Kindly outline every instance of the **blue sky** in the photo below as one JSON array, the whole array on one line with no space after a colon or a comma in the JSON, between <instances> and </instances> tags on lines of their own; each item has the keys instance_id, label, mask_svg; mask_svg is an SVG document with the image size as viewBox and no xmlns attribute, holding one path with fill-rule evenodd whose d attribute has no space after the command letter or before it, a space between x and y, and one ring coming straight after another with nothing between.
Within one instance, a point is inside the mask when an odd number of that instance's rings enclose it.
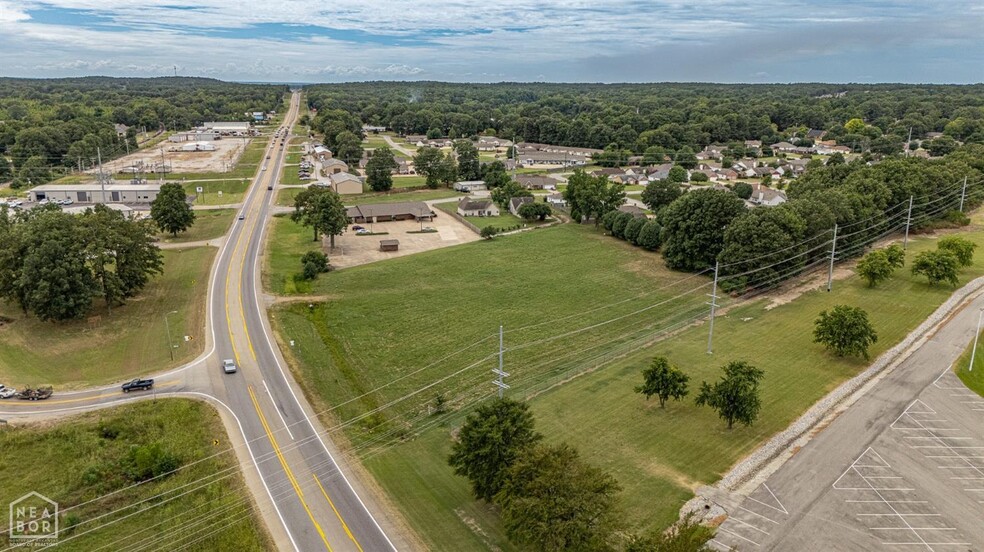
<instances>
[{"instance_id":1,"label":"blue sky","mask_svg":"<svg viewBox=\"0 0 984 552\"><path fill-rule=\"evenodd\" d=\"M329 2L322 0L0 0L0 76L38 77L93 75L152 76L177 73L233 80L297 82L376 80L653 82L658 81L767 82L913 82L984 83L984 3L980 0L743 0L593 0L442 0L437 2L360 0Z\"/></svg>"}]
</instances>

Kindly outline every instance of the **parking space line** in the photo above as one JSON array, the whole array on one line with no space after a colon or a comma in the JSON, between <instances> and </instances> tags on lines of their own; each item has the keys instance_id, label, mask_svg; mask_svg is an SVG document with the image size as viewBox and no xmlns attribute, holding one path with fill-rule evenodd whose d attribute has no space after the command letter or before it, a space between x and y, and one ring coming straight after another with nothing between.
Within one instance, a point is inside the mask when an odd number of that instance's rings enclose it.
<instances>
[{"instance_id":1,"label":"parking space line","mask_svg":"<svg viewBox=\"0 0 984 552\"><path fill-rule=\"evenodd\" d=\"M729 517L729 519L738 523L744 526L746 526L754 530L762 533L769 536L770 533L754 525L741 520L741 519L734 517Z\"/></svg>"},{"instance_id":2,"label":"parking space line","mask_svg":"<svg viewBox=\"0 0 984 552\"><path fill-rule=\"evenodd\" d=\"M748 542L756 546L760 546L758 543L748 538L742 536L738 534L723 528L724 527L719 527L718 530L724 532L740 539Z\"/></svg>"},{"instance_id":3,"label":"parking space line","mask_svg":"<svg viewBox=\"0 0 984 552\"><path fill-rule=\"evenodd\" d=\"M765 520L774 524L779 525L779 522L771 519L761 514L755 512L743 507L744 506L739 506L739 509L761 518Z\"/></svg>"}]
</instances>

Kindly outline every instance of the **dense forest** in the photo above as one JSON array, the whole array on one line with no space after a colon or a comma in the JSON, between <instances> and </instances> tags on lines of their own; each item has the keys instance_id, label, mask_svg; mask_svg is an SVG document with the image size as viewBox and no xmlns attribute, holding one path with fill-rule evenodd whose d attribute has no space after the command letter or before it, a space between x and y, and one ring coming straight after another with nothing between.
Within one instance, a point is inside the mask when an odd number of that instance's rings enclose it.
<instances>
[{"instance_id":1,"label":"dense forest","mask_svg":"<svg viewBox=\"0 0 984 552\"><path fill-rule=\"evenodd\" d=\"M513 140L596 148L614 147L640 154L654 146L671 152L684 148L697 150L709 144L753 140L769 144L796 136L805 137L807 129L827 130L827 137L877 153L891 154L901 150L907 138L921 139L931 132L941 132L961 142L984 143L984 85L961 86L884 84L880 85L795 84L787 85L654 84L458 84L427 82L367 82L304 87L311 107L324 111L340 110L353 115L366 124L386 126L400 133L458 138L487 133ZM858 118L868 124L856 129L845 128L846 122Z\"/></svg>"},{"instance_id":2,"label":"dense forest","mask_svg":"<svg viewBox=\"0 0 984 552\"><path fill-rule=\"evenodd\" d=\"M240 84L200 78L126 78L86 77L80 78L35 80L27 79L0 78L0 183L11 179L15 187L43 182L63 173L67 168L93 164L99 151L104 160L122 155L136 144L135 137L139 129L154 131L161 128L186 129L208 120L248 120L246 112L277 110L283 103L286 86ZM117 133L117 123L129 127L124 134Z\"/></svg>"}]
</instances>

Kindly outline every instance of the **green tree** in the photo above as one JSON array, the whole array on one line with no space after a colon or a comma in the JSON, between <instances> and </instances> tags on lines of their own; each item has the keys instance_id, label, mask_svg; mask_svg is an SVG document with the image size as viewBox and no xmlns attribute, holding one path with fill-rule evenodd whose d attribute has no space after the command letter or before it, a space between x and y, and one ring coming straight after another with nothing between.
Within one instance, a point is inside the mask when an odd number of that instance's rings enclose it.
<instances>
[{"instance_id":1,"label":"green tree","mask_svg":"<svg viewBox=\"0 0 984 552\"><path fill-rule=\"evenodd\" d=\"M681 146L674 157L675 164L687 169L692 169L696 167L698 163L698 161L691 147L687 146Z\"/></svg>"},{"instance_id":2,"label":"green tree","mask_svg":"<svg viewBox=\"0 0 984 552\"><path fill-rule=\"evenodd\" d=\"M533 193L526 189L517 182L510 180L509 182L492 190L491 194L491 198L503 211L508 209L510 200L514 197L532 197Z\"/></svg>"},{"instance_id":3,"label":"green tree","mask_svg":"<svg viewBox=\"0 0 984 552\"><path fill-rule=\"evenodd\" d=\"M862 308L845 305L837 305L829 312L825 310L820 313L814 324L814 342L822 344L834 351L839 357L850 354L861 356L868 360L868 347L877 342L877 334L868 319L867 314Z\"/></svg>"},{"instance_id":4,"label":"green tree","mask_svg":"<svg viewBox=\"0 0 984 552\"><path fill-rule=\"evenodd\" d=\"M634 245L638 245L637 240L643 226L648 222L648 218L634 216L626 225L623 231L623 238L628 242Z\"/></svg>"},{"instance_id":5,"label":"green tree","mask_svg":"<svg viewBox=\"0 0 984 552\"><path fill-rule=\"evenodd\" d=\"M391 190L393 182L392 172L398 166L393 154L389 147L383 146L373 151L365 167L367 178L367 182L373 191L381 192Z\"/></svg>"},{"instance_id":6,"label":"green tree","mask_svg":"<svg viewBox=\"0 0 984 552\"><path fill-rule=\"evenodd\" d=\"M446 187L451 188L454 183L458 180L459 176L457 163L453 152L448 152L442 159L439 165L439 179Z\"/></svg>"},{"instance_id":7,"label":"green tree","mask_svg":"<svg viewBox=\"0 0 984 552\"><path fill-rule=\"evenodd\" d=\"M625 235L624 233L625 229L631 221L635 218L631 213L623 212L618 212L618 213L612 224L612 235L623 240Z\"/></svg>"},{"instance_id":8,"label":"green tree","mask_svg":"<svg viewBox=\"0 0 984 552\"><path fill-rule=\"evenodd\" d=\"M553 447L537 446L521 456L508 470L508 478L496 498L502 509L502 520L506 533L513 542L542 552L594 552L614 549L613 543L618 524L617 495L621 488L611 475L581 460L576 450L565 443Z\"/></svg>"},{"instance_id":9,"label":"green tree","mask_svg":"<svg viewBox=\"0 0 984 552\"><path fill-rule=\"evenodd\" d=\"M152 276L163 272L163 260L160 249L155 245L155 232L150 221L130 219L120 212L98 204L80 216L80 237L85 245L90 269L108 307L122 303L127 299L136 295L149 281Z\"/></svg>"},{"instance_id":10,"label":"green tree","mask_svg":"<svg viewBox=\"0 0 984 552\"><path fill-rule=\"evenodd\" d=\"M644 189L642 193L641 199L652 212L658 213L665 207L681 196L683 192L679 184L668 180L657 180L659 181L649 183Z\"/></svg>"},{"instance_id":11,"label":"green tree","mask_svg":"<svg viewBox=\"0 0 984 552\"><path fill-rule=\"evenodd\" d=\"M318 275L329 271L329 263L328 256L324 253L320 251L308 251L301 257L302 273L305 279L310 280L315 279Z\"/></svg>"},{"instance_id":12,"label":"green tree","mask_svg":"<svg viewBox=\"0 0 984 552\"><path fill-rule=\"evenodd\" d=\"M579 221L594 220L597 226L605 214L616 209L625 202L624 185L611 182L603 175L594 176L587 174L582 168L577 168L568 180L568 185L564 192L564 197L569 207L573 219Z\"/></svg>"},{"instance_id":13,"label":"green tree","mask_svg":"<svg viewBox=\"0 0 984 552\"><path fill-rule=\"evenodd\" d=\"M859 134L865 129L866 125L862 119L858 118L852 118L845 123L844 128L847 133L852 134Z\"/></svg>"},{"instance_id":14,"label":"green tree","mask_svg":"<svg viewBox=\"0 0 984 552\"><path fill-rule=\"evenodd\" d=\"M679 184L684 183L688 181L688 175L687 170L683 167L679 165L675 165L669 170L667 180L673 183Z\"/></svg>"},{"instance_id":15,"label":"green tree","mask_svg":"<svg viewBox=\"0 0 984 552\"><path fill-rule=\"evenodd\" d=\"M28 158L18 165L17 180L18 187L34 186L48 182L52 178L49 163L44 156L35 155Z\"/></svg>"},{"instance_id":16,"label":"green tree","mask_svg":"<svg viewBox=\"0 0 984 552\"><path fill-rule=\"evenodd\" d=\"M977 246L976 244L964 238L957 236L946 236L940 238L937 243L937 249L941 251L946 251L952 253L957 259L960 265L965 267L973 265L973 258L974 252Z\"/></svg>"},{"instance_id":17,"label":"green tree","mask_svg":"<svg viewBox=\"0 0 984 552\"><path fill-rule=\"evenodd\" d=\"M753 189L751 185L745 182L738 182L733 186L732 190L740 199L746 200L750 198L753 192Z\"/></svg>"},{"instance_id":18,"label":"green tree","mask_svg":"<svg viewBox=\"0 0 984 552\"><path fill-rule=\"evenodd\" d=\"M899 244L894 244L884 249L889 264L895 269L904 267L905 263L905 250Z\"/></svg>"},{"instance_id":19,"label":"green tree","mask_svg":"<svg viewBox=\"0 0 984 552\"><path fill-rule=\"evenodd\" d=\"M494 226L486 226L481 229L480 233L480 237L484 239L490 240L494 238L499 232L498 228Z\"/></svg>"},{"instance_id":20,"label":"green tree","mask_svg":"<svg viewBox=\"0 0 984 552\"><path fill-rule=\"evenodd\" d=\"M444 154L437 148L421 147L414 156L414 166L417 173L426 177L426 187L433 189L437 189L442 180L442 167L444 159Z\"/></svg>"},{"instance_id":21,"label":"green tree","mask_svg":"<svg viewBox=\"0 0 984 552\"><path fill-rule=\"evenodd\" d=\"M688 394L688 387L689 377L675 366L671 365L665 357L659 356L653 358L649 366L642 371L643 379L643 384L635 388L636 392L644 394L647 400L653 396L657 396L661 408L665 408L666 401L670 398L680 400Z\"/></svg>"},{"instance_id":22,"label":"green tree","mask_svg":"<svg viewBox=\"0 0 984 552\"><path fill-rule=\"evenodd\" d=\"M502 161L493 161L482 165L482 179L485 183L488 189L493 189L507 184L511 179Z\"/></svg>"},{"instance_id":23,"label":"green tree","mask_svg":"<svg viewBox=\"0 0 984 552\"><path fill-rule=\"evenodd\" d=\"M357 166L359 160L361 159L363 152L361 139L355 133L348 130L344 130L336 135L332 148L335 153L335 157L342 160L350 166Z\"/></svg>"},{"instance_id":24,"label":"green tree","mask_svg":"<svg viewBox=\"0 0 984 552\"><path fill-rule=\"evenodd\" d=\"M752 424L757 419L761 406L759 394L759 383L764 376L764 372L744 361L732 361L723 367L724 376L712 386L706 382L702 382L700 391L695 400L698 406L709 406L717 411L720 417L726 421L728 429L732 429L734 422L739 422L747 426Z\"/></svg>"},{"instance_id":25,"label":"green tree","mask_svg":"<svg viewBox=\"0 0 984 552\"><path fill-rule=\"evenodd\" d=\"M669 205L662 213L660 219L662 226L662 247L664 259L670 268L678 270L702 270L714 265L716 258L723 248L725 228L739 215L746 211L743 201L729 191L703 188L691 191Z\"/></svg>"},{"instance_id":26,"label":"green tree","mask_svg":"<svg viewBox=\"0 0 984 552\"><path fill-rule=\"evenodd\" d=\"M196 217L194 212L186 199L186 195L182 185L175 183L167 183L162 185L156 199L151 202L151 217L161 231L171 233L174 237L179 232L184 232L193 225Z\"/></svg>"},{"instance_id":27,"label":"green tree","mask_svg":"<svg viewBox=\"0 0 984 552\"><path fill-rule=\"evenodd\" d=\"M705 183L710 181L710 177L704 172L695 171L694 173L690 175L690 181L693 182Z\"/></svg>"},{"instance_id":28,"label":"green tree","mask_svg":"<svg viewBox=\"0 0 984 552\"><path fill-rule=\"evenodd\" d=\"M889 261L888 256L884 250L877 250L869 253L860 260L857 265L857 271L859 275L867 281L869 286L873 287L890 277L895 269Z\"/></svg>"},{"instance_id":29,"label":"green tree","mask_svg":"<svg viewBox=\"0 0 984 552\"><path fill-rule=\"evenodd\" d=\"M537 220L544 221L552 212L551 208L548 204L540 202L533 202L531 203L527 203L519 207L518 212L520 216L526 220L531 221Z\"/></svg>"},{"instance_id":30,"label":"green tree","mask_svg":"<svg viewBox=\"0 0 984 552\"><path fill-rule=\"evenodd\" d=\"M327 234L330 238L330 247L335 248L334 239L336 235L341 235L349 223L347 212L338 194L329 188L322 186L311 186L295 196L294 206L295 210L290 216L293 221L312 228L313 232L313 241L318 241L321 234Z\"/></svg>"},{"instance_id":31,"label":"green tree","mask_svg":"<svg viewBox=\"0 0 984 552\"><path fill-rule=\"evenodd\" d=\"M958 273L960 261L952 252L944 250L924 251L915 256L912 266L912 275L925 275L932 286L945 281L955 287L958 283Z\"/></svg>"},{"instance_id":32,"label":"green tree","mask_svg":"<svg viewBox=\"0 0 984 552\"><path fill-rule=\"evenodd\" d=\"M621 213L621 211L610 211L602 217L602 224L603 228L607 231L612 232L614 224Z\"/></svg>"},{"instance_id":33,"label":"green tree","mask_svg":"<svg viewBox=\"0 0 984 552\"><path fill-rule=\"evenodd\" d=\"M481 406L467 417L453 445L448 461L455 474L467 477L471 483L473 494L477 498L491 502L504 486L508 476L507 471L524 452L542 439L541 435L534 431L534 419L527 404L506 398L498 398L489 403Z\"/></svg>"},{"instance_id":34,"label":"green tree","mask_svg":"<svg viewBox=\"0 0 984 552\"><path fill-rule=\"evenodd\" d=\"M795 274L805 264L804 257L807 248L803 243L806 224L796 210L787 204L779 206L746 210L729 225L724 234L724 248L718 258L722 266L721 287L727 291L735 291L749 288L760 289L778 285L785 279Z\"/></svg>"},{"instance_id":35,"label":"green tree","mask_svg":"<svg viewBox=\"0 0 984 552\"><path fill-rule=\"evenodd\" d=\"M625 548L625 552L712 552L706 544L714 535L714 530L701 524L696 516L691 512L666 531L656 531L648 535L631 538Z\"/></svg>"},{"instance_id":36,"label":"green tree","mask_svg":"<svg viewBox=\"0 0 984 552\"><path fill-rule=\"evenodd\" d=\"M957 142L952 137L946 136L941 136L923 144L924 149L928 150L931 155L935 157L939 157L947 155L955 151L958 146Z\"/></svg>"},{"instance_id":37,"label":"green tree","mask_svg":"<svg viewBox=\"0 0 984 552\"><path fill-rule=\"evenodd\" d=\"M14 175L12 166L10 162L7 158L0 154L0 183L9 181Z\"/></svg>"},{"instance_id":38,"label":"green tree","mask_svg":"<svg viewBox=\"0 0 984 552\"><path fill-rule=\"evenodd\" d=\"M454 150L457 156L458 171L461 179L466 181L473 180L479 180L482 176L482 172L479 159L479 153L474 143L466 139L454 141Z\"/></svg>"},{"instance_id":39,"label":"green tree","mask_svg":"<svg viewBox=\"0 0 984 552\"><path fill-rule=\"evenodd\" d=\"M657 221L650 220L645 223L640 231L636 241L639 246L649 251L654 251L658 250L661 244L660 233L661 235L661 227Z\"/></svg>"}]
</instances>

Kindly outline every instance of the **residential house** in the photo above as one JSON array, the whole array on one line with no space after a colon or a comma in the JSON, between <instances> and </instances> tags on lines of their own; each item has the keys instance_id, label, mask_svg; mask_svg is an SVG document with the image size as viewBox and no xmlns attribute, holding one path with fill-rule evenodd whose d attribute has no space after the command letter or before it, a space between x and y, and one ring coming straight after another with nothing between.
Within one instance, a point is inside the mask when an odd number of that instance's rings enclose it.
<instances>
[{"instance_id":1,"label":"residential house","mask_svg":"<svg viewBox=\"0 0 984 552\"><path fill-rule=\"evenodd\" d=\"M494 151L505 150L513 145L512 141L492 136L480 136L477 142L476 146L479 151L487 151L485 152Z\"/></svg>"},{"instance_id":2,"label":"residential house","mask_svg":"<svg viewBox=\"0 0 984 552\"><path fill-rule=\"evenodd\" d=\"M728 148L724 145L707 145L702 151L697 153L696 156L698 160L721 160L724 156L723 152Z\"/></svg>"},{"instance_id":3,"label":"residential house","mask_svg":"<svg viewBox=\"0 0 984 552\"><path fill-rule=\"evenodd\" d=\"M410 144L417 145L415 144L421 143L427 140L427 137L424 135L405 135L405 141Z\"/></svg>"},{"instance_id":4,"label":"residential house","mask_svg":"<svg viewBox=\"0 0 984 552\"><path fill-rule=\"evenodd\" d=\"M664 180L668 178L670 171L674 165L671 163L665 163L654 167L650 167L648 173L649 180Z\"/></svg>"},{"instance_id":5,"label":"residential house","mask_svg":"<svg viewBox=\"0 0 984 552\"><path fill-rule=\"evenodd\" d=\"M771 149L776 153L783 152L792 152L797 147L789 142L783 141L770 145Z\"/></svg>"},{"instance_id":6,"label":"residential house","mask_svg":"<svg viewBox=\"0 0 984 552\"><path fill-rule=\"evenodd\" d=\"M733 169L727 168L729 169L721 169L717 171L717 181L734 181L739 178L739 174Z\"/></svg>"},{"instance_id":7,"label":"residential house","mask_svg":"<svg viewBox=\"0 0 984 552\"><path fill-rule=\"evenodd\" d=\"M316 144L311 151L311 155L312 155L319 160L323 161L327 159L331 159L333 155L330 149L327 148L320 144Z\"/></svg>"},{"instance_id":8,"label":"residential house","mask_svg":"<svg viewBox=\"0 0 984 552\"><path fill-rule=\"evenodd\" d=\"M520 185L529 190L556 190L556 187L559 182L558 180L548 176L542 175L517 175L515 179Z\"/></svg>"},{"instance_id":9,"label":"residential house","mask_svg":"<svg viewBox=\"0 0 984 552\"><path fill-rule=\"evenodd\" d=\"M396 174L403 175L415 175L416 173L414 163L412 159L401 158L397 158L397 167L395 170Z\"/></svg>"},{"instance_id":10,"label":"residential house","mask_svg":"<svg viewBox=\"0 0 984 552\"><path fill-rule=\"evenodd\" d=\"M818 140L822 140L827 133L827 131L823 130L813 129L809 129L806 134L806 138L814 141Z\"/></svg>"},{"instance_id":11,"label":"residential house","mask_svg":"<svg viewBox=\"0 0 984 552\"><path fill-rule=\"evenodd\" d=\"M566 208L567 203L562 193L549 194L551 195L546 196L546 202L554 207Z\"/></svg>"},{"instance_id":12,"label":"residential house","mask_svg":"<svg viewBox=\"0 0 984 552\"><path fill-rule=\"evenodd\" d=\"M586 157L582 155L580 156L567 152L557 152L534 150L527 150L519 153L517 162L521 166L527 167L534 166L544 166L549 165L567 167L582 165L586 164Z\"/></svg>"},{"instance_id":13,"label":"residential house","mask_svg":"<svg viewBox=\"0 0 984 552\"><path fill-rule=\"evenodd\" d=\"M490 199L486 198L477 198L467 197L460 200L457 207L457 213L464 217L478 216L476 217L497 216L500 214L498 206Z\"/></svg>"},{"instance_id":14,"label":"residential house","mask_svg":"<svg viewBox=\"0 0 984 552\"><path fill-rule=\"evenodd\" d=\"M618 207L618 211L628 213L638 218L647 218L645 210L635 205L629 204L624 204Z\"/></svg>"},{"instance_id":15,"label":"residential house","mask_svg":"<svg viewBox=\"0 0 984 552\"><path fill-rule=\"evenodd\" d=\"M116 123L114 127L118 137L122 138L126 136L129 128L127 125Z\"/></svg>"},{"instance_id":16,"label":"residential house","mask_svg":"<svg viewBox=\"0 0 984 552\"><path fill-rule=\"evenodd\" d=\"M782 191L771 188L755 182L752 186L753 191L748 201L754 205L769 206L775 206L780 204L786 202L786 196Z\"/></svg>"},{"instance_id":17,"label":"residential house","mask_svg":"<svg viewBox=\"0 0 984 552\"><path fill-rule=\"evenodd\" d=\"M530 196L511 197L509 204L509 212L518 217L520 216L519 211L520 207L525 204L534 202L534 198Z\"/></svg>"},{"instance_id":18,"label":"residential house","mask_svg":"<svg viewBox=\"0 0 984 552\"><path fill-rule=\"evenodd\" d=\"M362 129L364 133L374 133L378 134L379 132L383 132L387 129L385 126L367 125L363 125Z\"/></svg>"},{"instance_id":19,"label":"residential house","mask_svg":"<svg viewBox=\"0 0 984 552\"><path fill-rule=\"evenodd\" d=\"M745 140L744 143L745 148L751 150L760 151L762 147L762 142L759 140Z\"/></svg>"}]
</instances>

